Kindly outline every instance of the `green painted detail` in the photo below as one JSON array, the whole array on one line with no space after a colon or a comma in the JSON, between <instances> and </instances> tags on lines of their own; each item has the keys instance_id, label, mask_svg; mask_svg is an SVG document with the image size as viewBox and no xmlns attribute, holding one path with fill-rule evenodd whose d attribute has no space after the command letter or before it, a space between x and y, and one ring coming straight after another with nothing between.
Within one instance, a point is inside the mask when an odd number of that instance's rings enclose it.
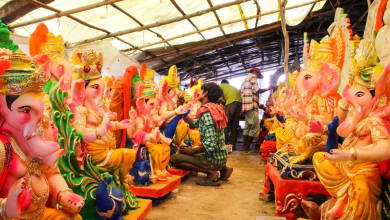
<instances>
[{"instance_id":1,"label":"green painted detail","mask_svg":"<svg viewBox=\"0 0 390 220\"><path fill-rule=\"evenodd\" d=\"M19 49L19 46L17 44L13 43L13 41L10 36L10 32L7 26L3 23L2 22L0 18L0 48L5 48L10 50L14 52L18 49Z\"/></svg>"},{"instance_id":2,"label":"green painted detail","mask_svg":"<svg viewBox=\"0 0 390 220\"><path fill-rule=\"evenodd\" d=\"M52 113L52 117L58 130L58 143L62 149L65 149L66 153L59 158L58 163L58 167L63 177L71 189L77 194L81 196L85 199L85 204L80 213L83 219L96 219L97 215L96 211L95 198L96 189L101 178L101 176L106 177L109 175L113 175L113 180L110 186L115 186L120 188L124 194L124 208L123 215L126 215L132 209L138 208L138 200L136 196L132 195L130 190L126 189L123 184L115 174L102 171L92 164L91 156L87 154L83 165L80 166L77 157L78 149L82 146L81 137L71 125L70 121L74 118L74 116L65 103L65 99L68 95L67 92L62 91L59 87L58 82L52 82L52 84L49 95L50 95L50 101L53 109Z\"/></svg>"}]
</instances>

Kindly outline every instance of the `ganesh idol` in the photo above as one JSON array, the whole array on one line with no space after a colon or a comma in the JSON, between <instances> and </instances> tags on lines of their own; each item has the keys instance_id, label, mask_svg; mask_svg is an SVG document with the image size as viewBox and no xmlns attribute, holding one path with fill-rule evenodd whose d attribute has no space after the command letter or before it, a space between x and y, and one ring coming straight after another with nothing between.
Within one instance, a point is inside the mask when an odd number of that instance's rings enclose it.
<instances>
[{"instance_id":1,"label":"ganesh idol","mask_svg":"<svg viewBox=\"0 0 390 220\"><path fill-rule=\"evenodd\" d=\"M157 180L164 181L173 177L166 169L170 158L170 143L173 141L160 133L159 127L163 124L164 120L156 115L153 115L157 107L156 90L153 89L149 83L147 84L142 81L135 82L134 90L135 94L136 114L137 114L135 131L133 137L135 143L133 149L138 149L140 144L144 144L151 156L153 164L152 163L153 173L157 176Z\"/></svg>"},{"instance_id":2,"label":"ganesh idol","mask_svg":"<svg viewBox=\"0 0 390 220\"><path fill-rule=\"evenodd\" d=\"M116 140L113 132L117 130L130 128L132 125L127 119L120 122L116 121L116 114L110 112L107 107L103 99L103 95L105 88L104 82L102 78L101 73L103 62L103 55L92 50L87 50L75 49L70 56L70 64L73 74L73 79L71 91L72 93L72 102L69 109L76 115L72 125L81 136L83 145L92 157L92 163L102 170L107 171L114 175L119 171L119 177L123 186L127 186L133 182L129 172L135 160L135 152L131 149L116 149Z\"/></svg>"},{"instance_id":3,"label":"ganesh idol","mask_svg":"<svg viewBox=\"0 0 390 220\"><path fill-rule=\"evenodd\" d=\"M1 80L0 109L0 118L1 122L0 133L0 218L4 220L11 219L82 219L77 213L81 211L85 202L82 197L75 194L68 187L57 167L57 160L64 152L56 142L47 141L43 137L43 127L42 123L44 110L43 91L46 81L46 73L42 67L36 67L29 57L20 50L12 51L1 47L0 52L1 56L0 67ZM57 209L47 206L50 196L63 208ZM1 25L2 30L0 39L4 40L10 37L5 25ZM13 41L9 39L7 43L10 47Z\"/></svg>"},{"instance_id":4,"label":"ganesh idol","mask_svg":"<svg viewBox=\"0 0 390 220\"><path fill-rule=\"evenodd\" d=\"M302 163L311 159L314 153L325 149L327 124L332 121L333 117L337 114L337 104L340 97L337 91L340 84L341 70L343 64L345 43L342 35L342 31L340 27L335 27L331 37L327 36L322 39L320 44L313 40L310 45L309 65L307 69L303 69L296 78L296 89L298 94L296 102L296 110L290 108L291 116L297 120L295 128L295 136L298 141L296 144L288 145L290 152L293 151L296 156L289 159L291 163Z\"/></svg>"},{"instance_id":5,"label":"ganesh idol","mask_svg":"<svg viewBox=\"0 0 390 220\"><path fill-rule=\"evenodd\" d=\"M342 137L346 138L340 148L335 144L328 153L316 153L313 158L313 164L320 181L333 198L320 207L310 202L305 201L301 203L311 219L319 219L323 216L327 216L331 219L363 219L373 220L377 218L377 206L382 190L382 181L381 174L389 175L385 168L390 158L390 136L385 122L390 116L389 108L390 66L389 64L382 73L383 68L377 62L376 52L372 42L368 39L364 39L360 43L355 56L352 60L349 75L349 84L342 90L342 98L339 102L338 109L338 117L340 124L335 119L329 126L329 133L335 132Z\"/></svg>"}]
</instances>

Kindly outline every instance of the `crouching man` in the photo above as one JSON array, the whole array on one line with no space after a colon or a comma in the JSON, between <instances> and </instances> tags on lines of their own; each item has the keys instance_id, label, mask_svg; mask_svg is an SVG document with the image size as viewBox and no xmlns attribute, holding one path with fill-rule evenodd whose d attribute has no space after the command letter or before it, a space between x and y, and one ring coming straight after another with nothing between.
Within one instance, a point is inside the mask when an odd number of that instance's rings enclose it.
<instances>
[{"instance_id":1,"label":"crouching man","mask_svg":"<svg viewBox=\"0 0 390 220\"><path fill-rule=\"evenodd\" d=\"M223 93L222 89L215 83L207 83L202 85L198 98L202 105L198 110L194 121L188 116L183 119L189 124L191 129L199 128L202 146L195 148L185 146L180 147L180 154L171 155L170 161L170 165L180 169L204 173L207 174L207 179L197 180L196 183L203 186L217 186L221 185L223 181L228 179L233 171L233 168L226 167L227 159L227 152L225 144L224 129L226 128L227 120L225 113L222 107L216 103L222 95Z\"/></svg>"}]
</instances>

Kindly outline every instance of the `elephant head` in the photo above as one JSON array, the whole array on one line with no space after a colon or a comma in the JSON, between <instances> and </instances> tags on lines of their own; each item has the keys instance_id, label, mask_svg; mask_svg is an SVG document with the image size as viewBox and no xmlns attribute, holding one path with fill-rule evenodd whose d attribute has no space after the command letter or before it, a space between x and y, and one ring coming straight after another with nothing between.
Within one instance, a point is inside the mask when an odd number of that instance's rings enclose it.
<instances>
[{"instance_id":1,"label":"elephant head","mask_svg":"<svg viewBox=\"0 0 390 220\"><path fill-rule=\"evenodd\" d=\"M59 156L64 153L64 150L60 149L59 145L55 142L48 141L43 138L43 114L44 110L43 91L46 80L45 73L42 67L35 68L35 64L31 62L30 58L20 50L17 50L9 56L10 66L1 77L3 84L0 88L5 92L0 94L0 116L1 125L0 130L11 135L23 152L29 157L41 159L46 164L51 166L57 161Z\"/></svg>"},{"instance_id":2,"label":"elephant head","mask_svg":"<svg viewBox=\"0 0 390 220\"><path fill-rule=\"evenodd\" d=\"M349 105L348 114L345 120L340 125L337 131L340 136L345 136L351 133L355 128L358 122L366 118L375 110L379 117L386 117L386 113L384 113L387 106L387 91L388 75L390 71L390 67L387 67L385 71L382 73L383 68L376 64L376 53L373 45L371 41L367 39L363 39L360 43L355 55L351 61L351 66L349 74L349 83L342 92L343 100L347 100Z\"/></svg>"},{"instance_id":3,"label":"elephant head","mask_svg":"<svg viewBox=\"0 0 390 220\"><path fill-rule=\"evenodd\" d=\"M33 62L35 62L37 66L42 66L46 73L46 80L49 80L59 82L60 88L65 91L71 88L72 75L69 63L65 58L65 51L63 39L61 35L57 36L50 32L45 24L41 23L37 27L35 31L31 34L29 42L30 55L31 55Z\"/></svg>"}]
</instances>

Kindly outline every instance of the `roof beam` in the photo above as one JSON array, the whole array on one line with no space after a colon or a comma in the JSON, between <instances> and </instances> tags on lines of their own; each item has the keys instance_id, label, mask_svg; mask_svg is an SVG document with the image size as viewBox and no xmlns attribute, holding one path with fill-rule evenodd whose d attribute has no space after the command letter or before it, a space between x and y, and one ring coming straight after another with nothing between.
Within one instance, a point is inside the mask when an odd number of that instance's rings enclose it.
<instances>
[{"instance_id":1,"label":"roof beam","mask_svg":"<svg viewBox=\"0 0 390 220\"><path fill-rule=\"evenodd\" d=\"M207 41L208 43L208 41L199 30L197 26L194 24L190 18L187 18L188 22L192 24L191 25L195 28L197 33L199 33L199 35L205 40L203 41ZM176 2L175 0L171 0L171 2L182 15L184 16L186 15L185 13Z\"/></svg>"},{"instance_id":2,"label":"roof beam","mask_svg":"<svg viewBox=\"0 0 390 220\"><path fill-rule=\"evenodd\" d=\"M220 49L216 49L217 53L218 51L219 56L222 60L224 62L225 66L229 68L230 71L232 71L226 60L219 50Z\"/></svg>"},{"instance_id":3,"label":"roof beam","mask_svg":"<svg viewBox=\"0 0 390 220\"><path fill-rule=\"evenodd\" d=\"M109 38L110 38L123 35L140 31L168 24L180 21L185 20L188 18L190 18L202 15L210 12L214 10L217 10L244 2L247 0L236 0L234 1L218 5L214 7L202 10L199 11L194 13L188 14L185 16L178 17L157 22L139 27L128 29L104 35L102 35L84 40L79 42L74 43L75 45L93 42L93 41L102 40Z\"/></svg>"},{"instance_id":4,"label":"roof beam","mask_svg":"<svg viewBox=\"0 0 390 220\"><path fill-rule=\"evenodd\" d=\"M218 15L214 9L213 12L216 18L221 31L223 34L226 40L227 40L227 37L225 33L221 24L222 24ZM211 0L207 0L208 4L209 4L210 8L213 8L213 4L212 4Z\"/></svg>"},{"instance_id":5,"label":"roof beam","mask_svg":"<svg viewBox=\"0 0 390 220\"><path fill-rule=\"evenodd\" d=\"M12 29L29 25L61 17L85 11L103 6L117 2L122 1L124 0L106 0L98 3L92 4L78 8L73 9L66 11L62 11L47 5L47 4L41 2L36 0L23 0L30 3L48 10L56 12L56 14L52 15L46 16L28 21L19 23L12 25L9 26L9 29Z\"/></svg>"},{"instance_id":6,"label":"roof beam","mask_svg":"<svg viewBox=\"0 0 390 220\"><path fill-rule=\"evenodd\" d=\"M364 17L366 17L367 13L368 13L368 9L364 12L366 13L363 13L357 21L351 26L351 30L353 30L356 26L357 24L361 22Z\"/></svg>"},{"instance_id":7,"label":"roof beam","mask_svg":"<svg viewBox=\"0 0 390 220\"><path fill-rule=\"evenodd\" d=\"M238 53L244 68L246 71L246 68L245 63L240 50L236 48L238 47L237 46L234 42L233 47L235 48L236 52L237 53Z\"/></svg>"},{"instance_id":8,"label":"roof beam","mask_svg":"<svg viewBox=\"0 0 390 220\"><path fill-rule=\"evenodd\" d=\"M205 83L207 81L214 80L220 79L219 80L226 78L235 77L236 77L248 74L245 69L240 69L232 72L239 72L244 70L245 72L240 73L236 74L227 73L219 75L218 75L215 77L204 79ZM280 66L278 63L279 62L272 62L270 63L264 64L267 65L278 64L270 67L263 68L263 65L259 66L260 65L254 65L249 68L257 67L261 67L260 68L262 71L270 69L273 69ZM289 60L294 60L290 58Z\"/></svg>"},{"instance_id":9,"label":"roof beam","mask_svg":"<svg viewBox=\"0 0 390 220\"><path fill-rule=\"evenodd\" d=\"M255 24L255 29L257 29L257 27L259 19L261 19L261 9L257 1L258 0L253 0L256 5L257 11L257 16Z\"/></svg>"},{"instance_id":10,"label":"roof beam","mask_svg":"<svg viewBox=\"0 0 390 220\"><path fill-rule=\"evenodd\" d=\"M141 22L131 15L121 8L116 5L114 3L110 5L113 7L124 14L130 18L135 22L139 24L141 27L144 26ZM155 32L155 31L148 29L146 29L150 32L154 33L158 37L164 41L166 40L160 34ZM168 45L177 51L178 51L178 49L167 42ZM156 56L154 55L149 52L145 50L149 56L154 57ZM141 51L143 51L133 45L132 47ZM168 63L164 60L160 60L163 62L166 64Z\"/></svg>"},{"instance_id":11,"label":"roof beam","mask_svg":"<svg viewBox=\"0 0 390 220\"><path fill-rule=\"evenodd\" d=\"M0 8L0 16L4 24L9 24L15 21L29 13L39 8L38 6L31 4L27 3L24 1L9 1ZM55 0L39 0L41 3L48 4L54 1Z\"/></svg>"},{"instance_id":12,"label":"roof beam","mask_svg":"<svg viewBox=\"0 0 390 220\"><path fill-rule=\"evenodd\" d=\"M215 49L208 49L203 51L202 51L187 57L182 58L169 63L169 64L163 66L159 66L155 68L153 68L156 72L167 67L169 67L183 61L193 57L197 57L203 54L213 51ZM255 47L259 47L261 51L263 61L264 63L264 52L261 47L264 46L268 45L273 43L282 41L284 39L279 39L271 41L262 43L258 43L258 45L240 49L240 52L243 51L255 48ZM324 31L322 32L308 33L308 35L321 34L325 34L328 32ZM291 39L304 37L301 35L293 35L289 37L291 38ZM188 70L193 68L194 67L189 67L183 70L178 70L178 73ZM203 62L205 63L209 63L218 60L219 58L215 59L214 59ZM230 53L225 55L226 56L230 56L235 54L238 52L234 52ZM224 48L225 46L218 45L217 49ZM242 41L244 39L240 39L238 42Z\"/></svg>"},{"instance_id":13,"label":"roof beam","mask_svg":"<svg viewBox=\"0 0 390 220\"><path fill-rule=\"evenodd\" d=\"M174 37L170 38L165 41L161 41L153 43L148 44L143 46L139 46L139 48L143 48L152 46L160 44L165 42L192 35L198 33L197 31L193 32L192 32ZM235 20L229 21L230 22L221 23L222 26L228 25L244 21L256 18L258 18L259 15L254 15L256 16L252 16ZM287 10L293 9L297 7L301 7L312 3L314 2L307 2L296 6L290 7L287 8ZM209 30L220 27L218 26L220 25L216 25L203 29L199 30L199 32L203 32ZM277 13L280 11L278 10L274 10L263 14L260 15L267 15ZM125 52L133 50L131 49L124 49L126 50L122 50L122 52ZM313 1L316 2L321 1L323 0L316 0L318 1ZM328 13L333 13L334 11L330 12Z\"/></svg>"},{"instance_id":14,"label":"roof beam","mask_svg":"<svg viewBox=\"0 0 390 220\"><path fill-rule=\"evenodd\" d=\"M109 34L110 32L104 29L99 28L89 24L69 14L70 15L64 15L66 16L71 19L72 19L77 22L88 27L92 29L98 30L106 33ZM43 8L53 11L57 13L61 13L62 11L60 10L47 5L39 2L35 0L25 0L28 1L32 4L34 4ZM125 41L122 39L118 37L114 37L118 40L133 47L136 47L129 42ZM138 49L138 50L147 54L152 57L154 57L156 56L150 53L150 52ZM115 0L118 1L120 0ZM108 0L107 1L108 3Z\"/></svg>"},{"instance_id":15,"label":"roof beam","mask_svg":"<svg viewBox=\"0 0 390 220\"><path fill-rule=\"evenodd\" d=\"M215 71L219 69L226 68L224 67L218 67L220 68L215 68L208 71L200 72L202 73L193 74L192 77L194 76L198 76L202 75L206 73L208 73L212 71ZM232 63L229 65L233 65L241 63L241 61L237 61L239 62ZM250 59L260 58L262 56L255 56ZM182 80L186 80L190 78L189 76L188 78L180 79ZM267 63L263 63L265 64L261 64L264 65L268 65ZM291 48L291 50L295 50L295 48ZM272 55L276 55L278 52L275 54L270 54ZM292 59L294 58L289 58ZM279 61L275 62L276 63ZM280 66L280 63L279 64Z\"/></svg>"}]
</instances>

